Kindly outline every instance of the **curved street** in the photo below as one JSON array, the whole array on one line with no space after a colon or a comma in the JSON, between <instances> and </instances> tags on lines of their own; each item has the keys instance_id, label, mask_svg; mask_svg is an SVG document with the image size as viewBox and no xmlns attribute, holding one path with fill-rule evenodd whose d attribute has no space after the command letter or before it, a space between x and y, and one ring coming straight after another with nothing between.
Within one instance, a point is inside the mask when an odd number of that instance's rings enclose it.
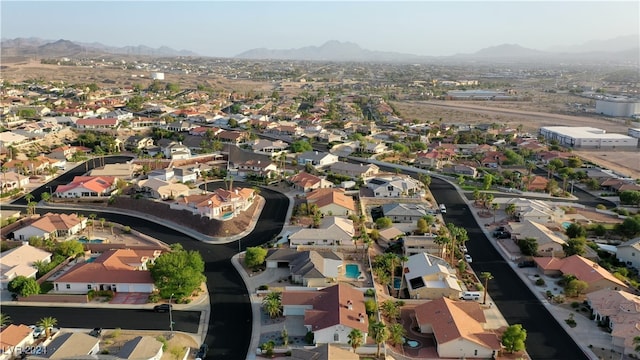
<instances>
[{"instance_id":1,"label":"curved street","mask_svg":"<svg viewBox=\"0 0 640 360\"><path fill-rule=\"evenodd\" d=\"M147 220L120 214L92 210L84 211L66 210L60 212L78 212L86 214L93 213L110 221L130 226L136 230L169 244L180 242L186 250L195 250L200 252L205 262L205 274L210 297L211 315L205 342L209 345L208 358L237 360L245 358L250 344L252 312L247 290L242 279L233 266L230 260L238 251L238 242L216 245L207 244L193 239L174 229ZM97 326L104 327L119 327L125 329L145 329L164 330L168 329L168 321L165 315L137 310L105 309L79 309L24 306L3 306L3 310L16 322L33 323L44 315L57 317L60 327L71 327L92 328ZM242 249L251 246L257 246L271 239L281 232L289 205L289 199L283 194L267 189L261 189L261 196L265 197L266 202L255 228L250 234L240 240ZM199 325L199 314L187 311L174 311L176 329L190 332ZM75 176L87 172L83 164L33 191L36 200L40 199L40 194L49 188L69 181ZM106 163L126 161L131 157L107 157ZM14 203L25 205L24 199L20 198ZM236 183L239 187L244 184Z\"/></svg>"}]
</instances>

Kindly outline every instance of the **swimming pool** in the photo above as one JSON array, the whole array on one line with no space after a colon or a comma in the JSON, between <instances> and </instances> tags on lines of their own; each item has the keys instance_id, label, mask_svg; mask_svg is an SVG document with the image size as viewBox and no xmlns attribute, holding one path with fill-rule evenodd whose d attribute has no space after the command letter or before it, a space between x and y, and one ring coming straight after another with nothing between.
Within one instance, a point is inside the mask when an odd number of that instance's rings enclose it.
<instances>
[{"instance_id":1,"label":"swimming pool","mask_svg":"<svg viewBox=\"0 0 640 360\"><path fill-rule=\"evenodd\" d=\"M403 339L404 345L410 348L416 348L420 346L420 342L416 340L414 340L408 339L403 337Z\"/></svg>"},{"instance_id":2,"label":"swimming pool","mask_svg":"<svg viewBox=\"0 0 640 360\"><path fill-rule=\"evenodd\" d=\"M565 230L569 228L569 226L573 223L569 222L564 222L563 221L562 226Z\"/></svg>"},{"instance_id":3,"label":"swimming pool","mask_svg":"<svg viewBox=\"0 0 640 360\"><path fill-rule=\"evenodd\" d=\"M394 279L394 289L399 290L401 287L402 278L396 277Z\"/></svg>"},{"instance_id":4,"label":"swimming pool","mask_svg":"<svg viewBox=\"0 0 640 360\"><path fill-rule=\"evenodd\" d=\"M361 273L358 264L347 264L346 267L346 272L345 276L348 278L353 279L358 279Z\"/></svg>"},{"instance_id":5,"label":"swimming pool","mask_svg":"<svg viewBox=\"0 0 640 360\"><path fill-rule=\"evenodd\" d=\"M86 263L91 263L95 261L96 259L96 257L91 257L85 260Z\"/></svg>"},{"instance_id":6,"label":"swimming pool","mask_svg":"<svg viewBox=\"0 0 640 360\"><path fill-rule=\"evenodd\" d=\"M86 238L80 238L79 237L78 242L82 243L86 243L99 244L103 243L105 241L102 239L92 239L90 240Z\"/></svg>"}]
</instances>

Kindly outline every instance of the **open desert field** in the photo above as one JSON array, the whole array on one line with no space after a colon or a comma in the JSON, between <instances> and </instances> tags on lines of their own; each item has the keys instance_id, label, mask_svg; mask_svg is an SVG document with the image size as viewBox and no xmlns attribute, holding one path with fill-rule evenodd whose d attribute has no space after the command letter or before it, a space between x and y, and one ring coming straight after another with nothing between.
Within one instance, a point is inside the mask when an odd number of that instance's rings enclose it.
<instances>
[{"instance_id":1,"label":"open desert field","mask_svg":"<svg viewBox=\"0 0 640 360\"><path fill-rule=\"evenodd\" d=\"M574 153L584 159L603 166L616 172L636 179L640 179L640 150L638 151L612 151L608 152L596 151L574 151Z\"/></svg>"}]
</instances>

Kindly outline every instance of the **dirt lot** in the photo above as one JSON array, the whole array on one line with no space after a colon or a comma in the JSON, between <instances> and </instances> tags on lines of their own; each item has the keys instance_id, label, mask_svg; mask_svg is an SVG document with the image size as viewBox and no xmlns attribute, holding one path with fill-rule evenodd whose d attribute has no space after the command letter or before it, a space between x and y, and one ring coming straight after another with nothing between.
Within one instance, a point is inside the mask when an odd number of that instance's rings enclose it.
<instances>
[{"instance_id":1,"label":"dirt lot","mask_svg":"<svg viewBox=\"0 0 640 360\"><path fill-rule=\"evenodd\" d=\"M640 179L640 151L629 152L625 151L611 151L607 152L599 151L575 151L573 152L582 158L595 163L600 164L618 173L632 177L636 179Z\"/></svg>"}]
</instances>

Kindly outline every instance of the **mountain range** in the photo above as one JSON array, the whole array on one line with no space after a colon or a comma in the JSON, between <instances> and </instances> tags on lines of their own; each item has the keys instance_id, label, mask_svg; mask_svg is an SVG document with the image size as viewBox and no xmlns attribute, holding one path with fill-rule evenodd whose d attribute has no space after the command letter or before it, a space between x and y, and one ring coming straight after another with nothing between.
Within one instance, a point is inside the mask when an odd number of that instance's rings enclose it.
<instances>
[{"instance_id":1,"label":"mountain range","mask_svg":"<svg viewBox=\"0 0 640 360\"><path fill-rule=\"evenodd\" d=\"M249 50L235 56L236 59L261 59L284 60L377 62L419 63L426 62L491 62L496 63L519 62L603 62L638 63L640 55L640 39L638 35L630 35L604 40L594 40L583 44L551 48L547 50L539 50L526 48L516 44L505 44L485 48L473 53L444 56L429 56L364 49L352 42L329 41L319 46L309 46L293 49L275 49L261 48ZM119 47L107 46L97 42L83 43L60 39L56 41L33 38L18 38L14 39L1 39L2 56L65 57L90 56L109 54L160 57L187 56L201 56L188 50L176 50L168 47L152 48L144 45Z\"/></svg>"},{"instance_id":2,"label":"mountain range","mask_svg":"<svg viewBox=\"0 0 640 360\"><path fill-rule=\"evenodd\" d=\"M195 52L184 50L177 50L164 46L157 48L152 48L144 45L132 46L116 47L104 45L96 42L88 43L75 42L62 39L55 41L45 40L38 38L17 38L15 39L3 39L0 43L3 56L25 56L58 57L89 56L103 54L114 54L161 57L182 56L199 56Z\"/></svg>"}]
</instances>

